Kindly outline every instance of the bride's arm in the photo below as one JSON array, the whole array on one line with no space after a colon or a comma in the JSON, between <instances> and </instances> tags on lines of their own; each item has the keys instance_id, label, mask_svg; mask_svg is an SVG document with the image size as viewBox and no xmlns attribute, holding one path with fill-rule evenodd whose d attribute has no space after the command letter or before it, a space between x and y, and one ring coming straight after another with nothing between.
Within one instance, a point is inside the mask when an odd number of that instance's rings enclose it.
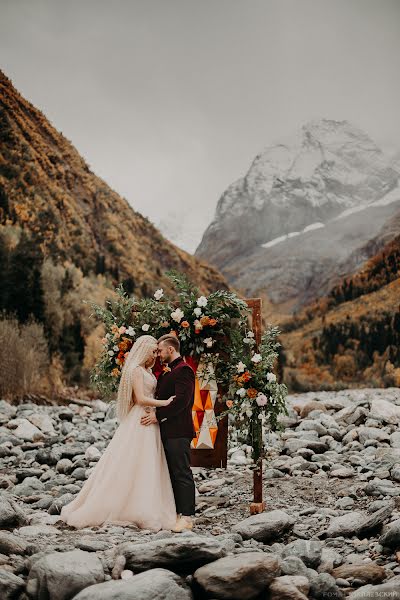
<instances>
[{"instance_id":1,"label":"bride's arm","mask_svg":"<svg viewBox=\"0 0 400 600\"><path fill-rule=\"evenodd\" d=\"M137 404L144 406L162 407L167 406L171 403L175 396L173 396L167 400L158 400L151 397L145 396L144 392L143 379L143 373L141 367L136 367L133 372L133 387L134 399Z\"/></svg>"}]
</instances>

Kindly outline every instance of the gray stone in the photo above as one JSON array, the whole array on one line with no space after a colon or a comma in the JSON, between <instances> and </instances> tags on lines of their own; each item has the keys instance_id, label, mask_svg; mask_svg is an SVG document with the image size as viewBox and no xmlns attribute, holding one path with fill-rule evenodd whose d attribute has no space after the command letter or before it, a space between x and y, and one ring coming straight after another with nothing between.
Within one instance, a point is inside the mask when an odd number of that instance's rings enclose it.
<instances>
[{"instance_id":1,"label":"gray stone","mask_svg":"<svg viewBox=\"0 0 400 600\"><path fill-rule=\"evenodd\" d=\"M15 486L13 490L13 494L20 496L29 496L38 494L44 490L44 484L40 480L35 477L26 477L23 482Z\"/></svg>"},{"instance_id":2,"label":"gray stone","mask_svg":"<svg viewBox=\"0 0 400 600\"><path fill-rule=\"evenodd\" d=\"M365 518L363 513L356 511L352 511L344 515L332 518L329 524L327 531L327 537L349 536L353 535L357 528L363 524Z\"/></svg>"},{"instance_id":3,"label":"gray stone","mask_svg":"<svg viewBox=\"0 0 400 600\"><path fill-rule=\"evenodd\" d=\"M226 555L226 548L219 542L211 538L193 534L191 535L182 535L164 539L159 539L143 543L124 542L117 548L117 554L121 554L125 556L126 560L126 568L131 569L135 572L142 571L156 567L167 567L173 570L177 569L182 570L192 570L203 565L223 557Z\"/></svg>"},{"instance_id":4,"label":"gray stone","mask_svg":"<svg viewBox=\"0 0 400 600\"><path fill-rule=\"evenodd\" d=\"M387 582L379 585L371 585L371 584L364 586L353 592L348 596L348 600L382 600L383 598L387 598L391 600L400 600L400 576L395 576Z\"/></svg>"},{"instance_id":5,"label":"gray stone","mask_svg":"<svg viewBox=\"0 0 400 600\"><path fill-rule=\"evenodd\" d=\"M400 449L400 432L398 431L394 432L390 435L390 441L391 447L395 448Z\"/></svg>"},{"instance_id":6,"label":"gray stone","mask_svg":"<svg viewBox=\"0 0 400 600\"><path fill-rule=\"evenodd\" d=\"M64 494L58 498L53 501L48 509L49 514L53 515L60 514L61 512L62 507L69 503L73 500L75 496L70 493L66 493L68 494Z\"/></svg>"},{"instance_id":7,"label":"gray stone","mask_svg":"<svg viewBox=\"0 0 400 600\"><path fill-rule=\"evenodd\" d=\"M346 509L351 508L354 504L355 502L353 498L349 497L344 497L339 499L338 499L335 504L335 508L342 509Z\"/></svg>"},{"instance_id":8,"label":"gray stone","mask_svg":"<svg viewBox=\"0 0 400 600\"><path fill-rule=\"evenodd\" d=\"M344 564L336 568L332 572L332 576L336 579L340 578L347 579L356 579L362 582L362 584L369 583L381 583L386 577L386 572L383 567L374 563L361 563L359 564Z\"/></svg>"},{"instance_id":9,"label":"gray stone","mask_svg":"<svg viewBox=\"0 0 400 600\"><path fill-rule=\"evenodd\" d=\"M14 600L20 597L20 593L21 594L25 587L25 583L23 579L8 571L0 568L0 596L1 600Z\"/></svg>"},{"instance_id":10,"label":"gray stone","mask_svg":"<svg viewBox=\"0 0 400 600\"><path fill-rule=\"evenodd\" d=\"M300 539L292 542L286 546L282 554L282 558L286 558L290 556L295 556L301 559L304 564L308 567L316 569L320 563L321 560L322 546L321 542L317 540L306 540Z\"/></svg>"},{"instance_id":11,"label":"gray stone","mask_svg":"<svg viewBox=\"0 0 400 600\"><path fill-rule=\"evenodd\" d=\"M400 423L400 407L382 398L374 398L371 402L370 413L370 417L379 421L387 423L396 424Z\"/></svg>"},{"instance_id":12,"label":"gray stone","mask_svg":"<svg viewBox=\"0 0 400 600\"><path fill-rule=\"evenodd\" d=\"M39 600L45 599L58 600L70 600L84 588L104 581L104 573L101 561L95 554L84 552L80 549L66 552L53 552L37 558L33 557L27 583L27 590L30 595Z\"/></svg>"},{"instance_id":13,"label":"gray stone","mask_svg":"<svg viewBox=\"0 0 400 600\"><path fill-rule=\"evenodd\" d=\"M267 479L271 479L280 478L285 476L283 472L277 469L271 468L270 469L266 469L264 472L264 478Z\"/></svg>"},{"instance_id":14,"label":"gray stone","mask_svg":"<svg viewBox=\"0 0 400 600\"><path fill-rule=\"evenodd\" d=\"M292 576L284 575L286 576L278 577L272 581L268 589L268 600L307 600L310 587L310 584L306 576Z\"/></svg>"},{"instance_id":15,"label":"gray stone","mask_svg":"<svg viewBox=\"0 0 400 600\"><path fill-rule=\"evenodd\" d=\"M29 421L26 419L22 418L20 419L16 419L15 421L18 425L14 432L15 436L27 441L33 442L42 440L46 437L43 432Z\"/></svg>"},{"instance_id":16,"label":"gray stone","mask_svg":"<svg viewBox=\"0 0 400 600\"><path fill-rule=\"evenodd\" d=\"M382 495L387 496L400 496L400 486L395 486L391 480L385 479L374 479L365 486L364 490L367 495L374 496L378 496Z\"/></svg>"},{"instance_id":17,"label":"gray stone","mask_svg":"<svg viewBox=\"0 0 400 600\"><path fill-rule=\"evenodd\" d=\"M312 598L316 600L325 600L328 598L331 600L341 600L344 598L344 594L336 584L335 580L330 574L326 573L321 573L311 578L310 593Z\"/></svg>"},{"instance_id":18,"label":"gray stone","mask_svg":"<svg viewBox=\"0 0 400 600\"><path fill-rule=\"evenodd\" d=\"M280 573L279 559L275 556L260 552L243 553L235 556L228 556L197 569L194 574L194 579L209 596L229 600L249 600L259 595Z\"/></svg>"},{"instance_id":19,"label":"gray stone","mask_svg":"<svg viewBox=\"0 0 400 600\"><path fill-rule=\"evenodd\" d=\"M67 458L63 458L58 461L55 468L58 473L66 474L71 472L73 468L73 464L71 460Z\"/></svg>"},{"instance_id":20,"label":"gray stone","mask_svg":"<svg viewBox=\"0 0 400 600\"><path fill-rule=\"evenodd\" d=\"M90 586L78 593L73 600L181 600L192 600L192 593L181 577L170 571L160 568L156 568L133 576L126 580L110 581Z\"/></svg>"},{"instance_id":21,"label":"gray stone","mask_svg":"<svg viewBox=\"0 0 400 600\"><path fill-rule=\"evenodd\" d=\"M381 508L371 514L365 514L357 511L353 511L341 516L332 518L327 531L327 536L332 537L358 535L359 536L368 534L376 530L380 529L383 524L391 515L395 507L393 501L388 501Z\"/></svg>"},{"instance_id":22,"label":"gray stone","mask_svg":"<svg viewBox=\"0 0 400 600\"><path fill-rule=\"evenodd\" d=\"M26 541L22 539L18 536L14 534L2 531L0 531L0 552L7 555L14 554L18 554L23 555L29 552L29 546Z\"/></svg>"},{"instance_id":23,"label":"gray stone","mask_svg":"<svg viewBox=\"0 0 400 600\"><path fill-rule=\"evenodd\" d=\"M308 570L306 566L301 559L296 556L289 556L281 561L281 570L283 574L288 575L298 575L307 576Z\"/></svg>"},{"instance_id":24,"label":"gray stone","mask_svg":"<svg viewBox=\"0 0 400 600\"><path fill-rule=\"evenodd\" d=\"M0 528L6 528L18 525L24 523L26 520L24 513L12 499L8 498L1 494L0 497Z\"/></svg>"},{"instance_id":25,"label":"gray stone","mask_svg":"<svg viewBox=\"0 0 400 600\"><path fill-rule=\"evenodd\" d=\"M264 542L271 542L275 541L284 533L292 529L295 523L295 519L282 510L274 510L270 512L253 515L247 518L233 526L232 530L242 535L243 539L248 539L252 538Z\"/></svg>"},{"instance_id":26,"label":"gray stone","mask_svg":"<svg viewBox=\"0 0 400 600\"><path fill-rule=\"evenodd\" d=\"M358 428L358 435L360 443L364 444L368 440L375 440L381 442L390 442L390 438L388 434L380 428L370 427L364 427L362 426Z\"/></svg>"},{"instance_id":27,"label":"gray stone","mask_svg":"<svg viewBox=\"0 0 400 600\"><path fill-rule=\"evenodd\" d=\"M384 527L382 536L379 538L379 542L381 545L390 547L396 549L400 547L400 519L399 519L392 522Z\"/></svg>"}]
</instances>

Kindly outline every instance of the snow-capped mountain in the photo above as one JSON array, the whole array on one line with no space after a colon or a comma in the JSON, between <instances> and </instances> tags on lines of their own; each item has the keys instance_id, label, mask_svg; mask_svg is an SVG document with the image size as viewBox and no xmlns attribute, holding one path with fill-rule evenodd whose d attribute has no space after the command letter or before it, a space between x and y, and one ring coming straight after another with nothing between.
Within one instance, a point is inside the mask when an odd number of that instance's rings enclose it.
<instances>
[{"instance_id":1,"label":"snow-capped mountain","mask_svg":"<svg viewBox=\"0 0 400 600\"><path fill-rule=\"evenodd\" d=\"M335 266L345 263L347 255L355 252L357 247L376 235L389 217L400 210L400 197L398 160L388 158L366 134L348 122L323 119L309 122L292 138L262 151L254 160L245 176L231 185L219 200L214 220L206 231L196 253L221 268L232 284L249 295L263 290L274 303L290 303L292 308L316 290L313 279L317 272L318 287L321 283L321 264L329 280L334 274ZM288 286L283 282L289 278L293 283Z\"/></svg>"}]
</instances>

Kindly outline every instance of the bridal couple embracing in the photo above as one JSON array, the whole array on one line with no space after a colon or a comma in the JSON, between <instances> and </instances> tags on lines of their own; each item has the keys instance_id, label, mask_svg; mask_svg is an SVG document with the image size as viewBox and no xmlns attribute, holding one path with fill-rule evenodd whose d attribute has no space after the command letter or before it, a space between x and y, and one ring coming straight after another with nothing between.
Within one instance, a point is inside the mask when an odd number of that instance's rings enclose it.
<instances>
[{"instance_id":1,"label":"bridal couple embracing","mask_svg":"<svg viewBox=\"0 0 400 600\"><path fill-rule=\"evenodd\" d=\"M153 530L167 529L177 532L192 528L195 509L195 487L190 465L190 446L194 433L192 416L195 382L194 370L181 358L179 339L172 335L162 336L158 341L150 335L143 335L138 338L132 347L123 367L117 397L116 410L119 426L102 456L74 500L62 508L60 519L77 528L107 524L128 525L134 524L141 528ZM166 367L157 380L152 371L157 355Z\"/></svg>"}]
</instances>

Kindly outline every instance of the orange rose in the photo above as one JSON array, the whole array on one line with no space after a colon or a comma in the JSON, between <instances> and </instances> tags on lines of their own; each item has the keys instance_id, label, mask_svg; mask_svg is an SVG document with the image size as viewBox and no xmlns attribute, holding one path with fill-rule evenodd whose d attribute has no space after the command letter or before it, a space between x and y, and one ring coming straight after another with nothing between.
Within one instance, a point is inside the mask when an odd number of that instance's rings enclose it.
<instances>
[{"instance_id":1,"label":"orange rose","mask_svg":"<svg viewBox=\"0 0 400 600\"><path fill-rule=\"evenodd\" d=\"M233 406L233 401L231 400L227 400L226 403L227 407L230 408Z\"/></svg>"},{"instance_id":2,"label":"orange rose","mask_svg":"<svg viewBox=\"0 0 400 600\"><path fill-rule=\"evenodd\" d=\"M118 377L120 374L120 370L118 368L114 368L111 373L113 375L111 376Z\"/></svg>"},{"instance_id":3,"label":"orange rose","mask_svg":"<svg viewBox=\"0 0 400 600\"><path fill-rule=\"evenodd\" d=\"M249 388L247 391L247 395L249 398L253 398L257 397L258 391L254 388Z\"/></svg>"},{"instance_id":4,"label":"orange rose","mask_svg":"<svg viewBox=\"0 0 400 600\"><path fill-rule=\"evenodd\" d=\"M251 375L248 371L247 371L242 374L241 379L245 382L249 381L250 380L252 376Z\"/></svg>"},{"instance_id":5,"label":"orange rose","mask_svg":"<svg viewBox=\"0 0 400 600\"><path fill-rule=\"evenodd\" d=\"M211 326L215 326L217 324L217 320L215 318L211 318L209 321L209 323Z\"/></svg>"},{"instance_id":6,"label":"orange rose","mask_svg":"<svg viewBox=\"0 0 400 600\"><path fill-rule=\"evenodd\" d=\"M202 326L206 326L210 324L210 318L207 316L203 316L202 318L201 316L200 322Z\"/></svg>"},{"instance_id":7,"label":"orange rose","mask_svg":"<svg viewBox=\"0 0 400 600\"><path fill-rule=\"evenodd\" d=\"M187 328L190 326L189 322L187 321L182 321L181 324L182 327Z\"/></svg>"}]
</instances>

